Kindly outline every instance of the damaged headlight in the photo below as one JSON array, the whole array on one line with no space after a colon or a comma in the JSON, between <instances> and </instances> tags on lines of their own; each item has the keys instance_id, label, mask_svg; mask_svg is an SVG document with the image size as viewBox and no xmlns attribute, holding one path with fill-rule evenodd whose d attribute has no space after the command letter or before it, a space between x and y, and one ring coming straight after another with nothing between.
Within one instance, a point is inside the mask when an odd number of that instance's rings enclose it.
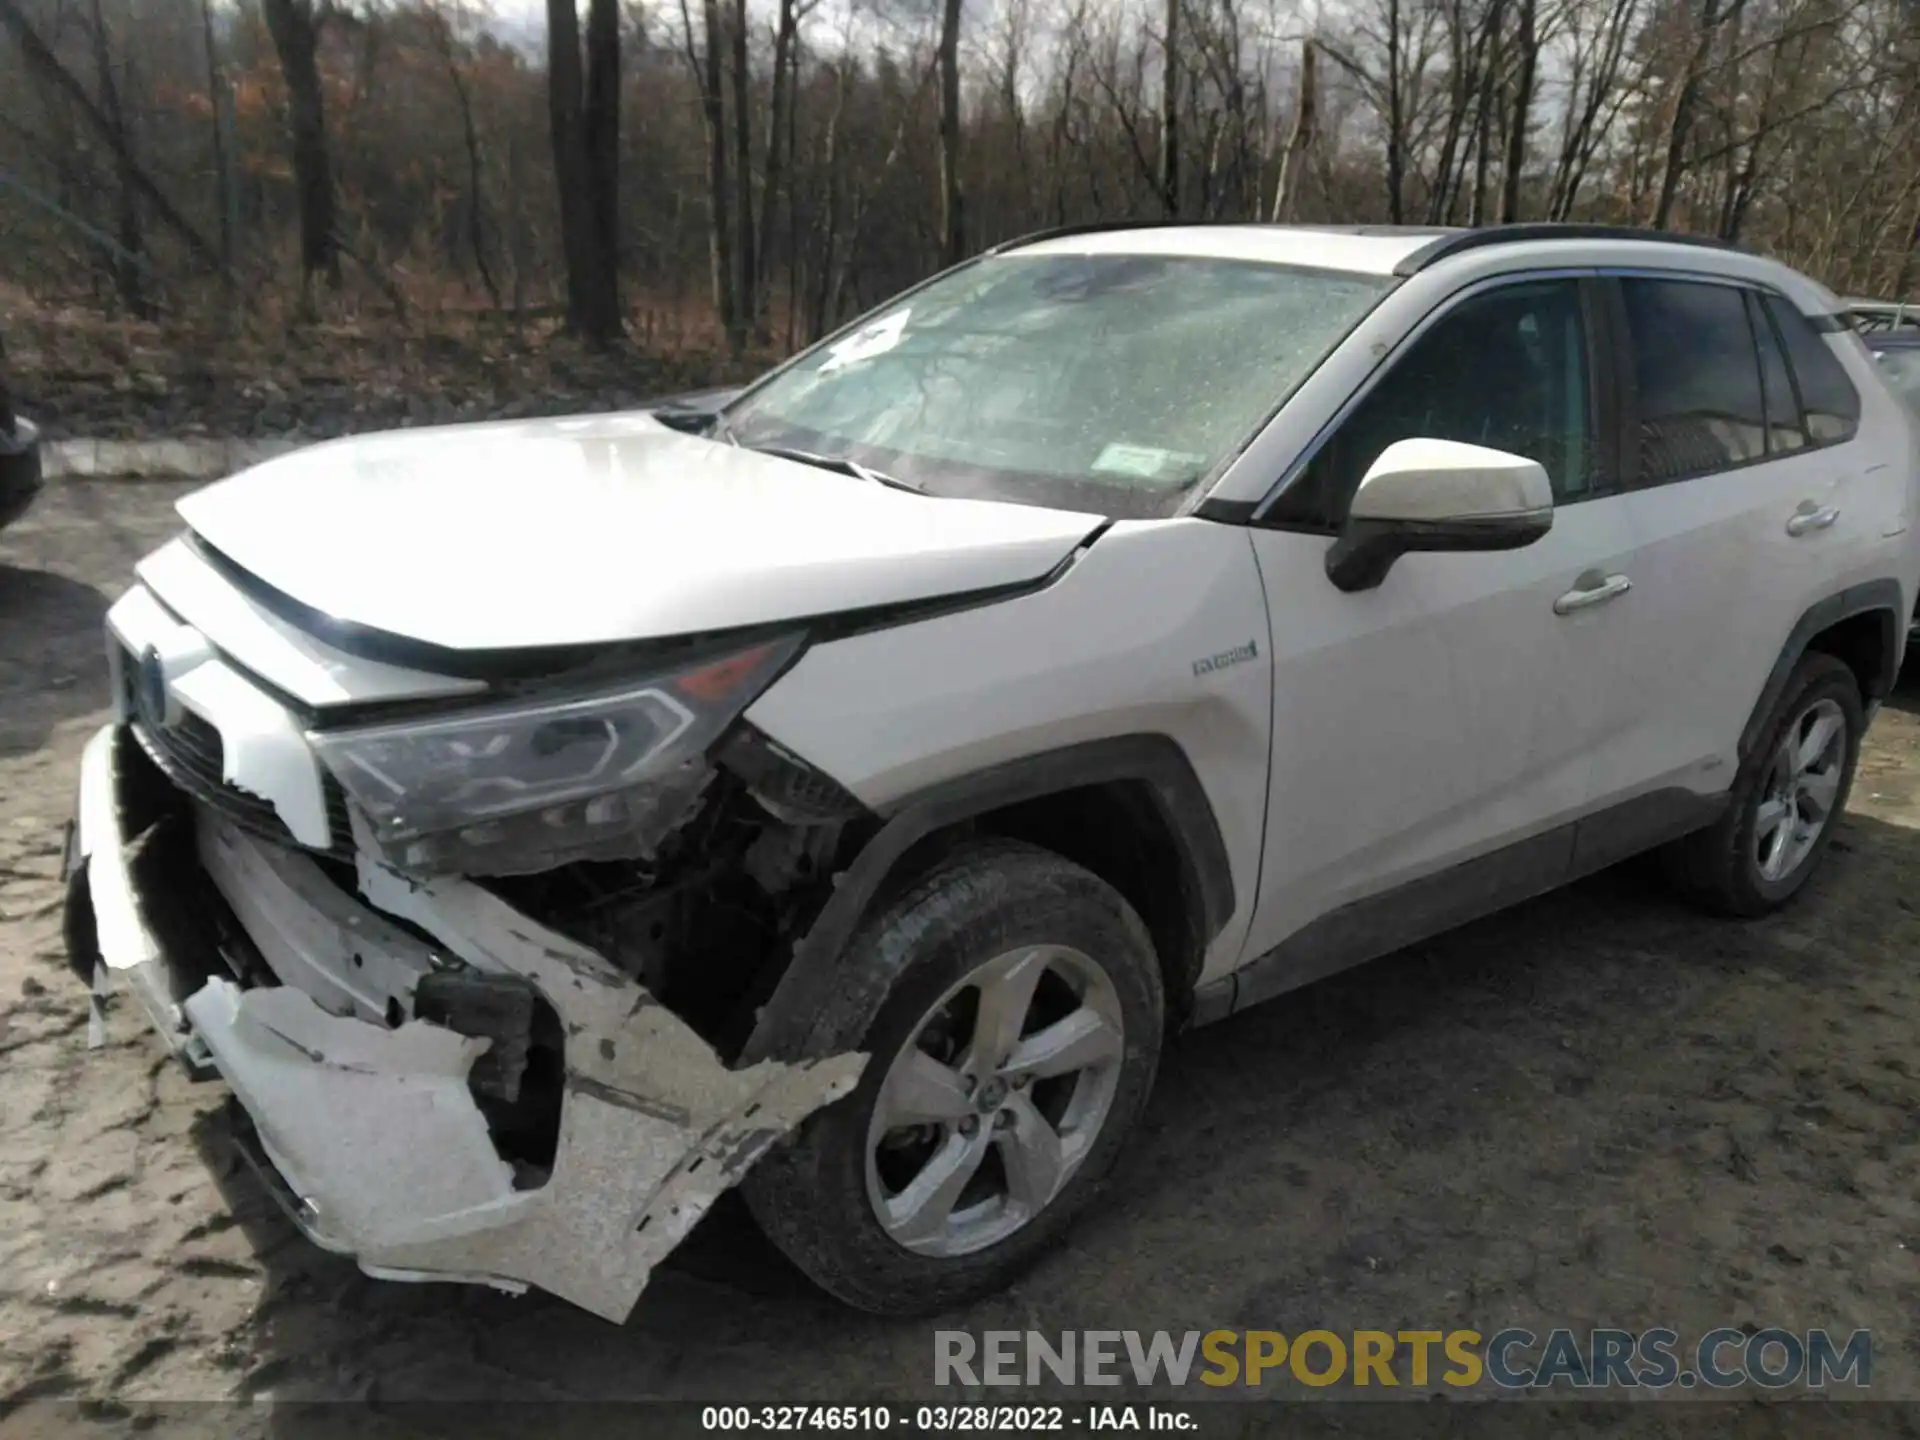
<instances>
[{"instance_id":1,"label":"damaged headlight","mask_svg":"<svg viewBox=\"0 0 1920 1440\"><path fill-rule=\"evenodd\" d=\"M512 874L543 870L571 860L620 858L647 854L686 817L712 775L704 753L797 651L801 637L792 635L595 694L463 711L450 717L309 733L315 752L367 817L381 851L393 864L416 873Z\"/></svg>"}]
</instances>

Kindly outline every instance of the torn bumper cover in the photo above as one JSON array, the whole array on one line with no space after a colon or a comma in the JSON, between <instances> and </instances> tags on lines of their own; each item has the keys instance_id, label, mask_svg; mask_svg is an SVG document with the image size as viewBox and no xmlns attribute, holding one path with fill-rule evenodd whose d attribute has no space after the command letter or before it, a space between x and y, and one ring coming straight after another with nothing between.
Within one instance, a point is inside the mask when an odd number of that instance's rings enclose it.
<instances>
[{"instance_id":1,"label":"torn bumper cover","mask_svg":"<svg viewBox=\"0 0 1920 1440\"><path fill-rule=\"evenodd\" d=\"M130 990L183 1062L224 1077L249 1119L239 1139L272 1167L271 1181L311 1239L384 1278L470 1280L512 1290L537 1286L615 1322L628 1315L652 1269L768 1146L817 1109L854 1088L864 1056L730 1069L691 1028L596 953L532 921L480 886L458 878L419 883L384 867L362 846L353 892L308 854L261 841L170 788L125 726L106 726L86 747L69 858L68 943L97 993ZM511 1163L477 1094L514 1099L524 1083L527 1016L537 997L556 1019L558 1125L548 1164Z\"/></svg>"}]
</instances>

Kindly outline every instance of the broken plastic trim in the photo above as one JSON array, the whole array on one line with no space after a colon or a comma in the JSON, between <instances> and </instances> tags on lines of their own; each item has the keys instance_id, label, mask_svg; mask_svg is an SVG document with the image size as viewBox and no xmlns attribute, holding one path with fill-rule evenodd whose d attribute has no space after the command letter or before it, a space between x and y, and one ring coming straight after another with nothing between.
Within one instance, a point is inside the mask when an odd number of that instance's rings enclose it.
<instances>
[{"instance_id":1,"label":"broken plastic trim","mask_svg":"<svg viewBox=\"0 0 1920 1440\"><path fill-rule=\"evenodd\" d=\"M270 915L251 908L244 923L283 983L248 987L195 968L147 925L148 895L127 855L139 820L118 803L116 755L152 780L122 729L105 727L89 746L82 769L79 850L89 884L75 889L98 929L113 983L131 981L175 1049L203 1051L249 1113L262 1157L294 1198L303 1230L379 1277L479 1281L509 1290L537 1286L616 1322L628 1315L654 1267L765 1150L817 1109L852 1090L866 1062L861 1053L732 1069L685 1023L596 953L535 923L470 880L415 883L360 852L357 885L369 908L357 928L311 900L328 883L309 856L269 846L201 811L195 824L216 827L217 843L275 868L284 881ZM394 1025L358 1012L329 1013L313 994L343 993L353 976L327 974L329 965L407 985L397 960L367 951L394 931L382 913L411 926L477 973L526 981L554 1008L564 1032L564 1091L552 1176L538 1190L518 1188L468 1084L497 1037L463 1035L421 1017L416 1001L421 964Z\"/></svg>"}]
</instances>

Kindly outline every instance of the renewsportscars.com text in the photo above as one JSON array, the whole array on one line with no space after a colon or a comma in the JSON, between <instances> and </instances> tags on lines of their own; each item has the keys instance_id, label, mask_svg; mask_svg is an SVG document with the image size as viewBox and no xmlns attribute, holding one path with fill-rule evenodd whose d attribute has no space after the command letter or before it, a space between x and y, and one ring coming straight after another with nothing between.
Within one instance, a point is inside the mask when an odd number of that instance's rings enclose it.
<instances>
[{"instance_id":1,"label":"renewsportscars.com text","mask_svg":"<svg viewBox=\"0 0 1920 1440\"><path fill-rule=\"evenodd\" d=\"M1485 1335L1475 1330L1308 1330L1291 1335L1267 1330L1157 1331L936 1331L934 1338L934 1383L939 1386L1006 1387L1047 1384L1082 1385L1330 1386L1526 1390L1672 1390L1849 1386L1864 1389L1872 1383L1872 1333L1717 1327L1688 1342L1672 1329L1555 1329L1542 1333L1513 1326Z\"/></svg>"}]
</instances>

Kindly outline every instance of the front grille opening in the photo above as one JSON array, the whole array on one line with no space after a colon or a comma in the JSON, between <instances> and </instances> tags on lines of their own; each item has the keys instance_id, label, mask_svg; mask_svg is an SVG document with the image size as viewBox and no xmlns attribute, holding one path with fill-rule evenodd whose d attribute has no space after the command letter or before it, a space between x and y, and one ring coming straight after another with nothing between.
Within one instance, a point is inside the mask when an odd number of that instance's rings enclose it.
<instances>
[{"instance_id":1,"label":"front grille opening","mask_svg":"<svg viewBox=\"0 0 1920 1440\"><path fill-rule=\"evenodd\" d=\"M155 709L160 699L141 683L139 661L130 652L122 651L123 696L132 731L151 761L175 786L256 837L284 847L302 848L270 802L224 780L224 751L219 731L201 716L182 709L172 721ZM351 858L353 851L345 793L333 777L323 772L322 779L330 841L326 852L340 858Z\"/></svg>"},{"instance_id":2,"label":"front grille opening","mask_svg":"<svg viewBox=\"0 0 1920 1440\"><path fill-rule=\"evenodd\" d=\"M199 862L193 818L182 794L149 764L145 752L123 733L116 738L116 802L130 842L126 853L142 922L168 963L166 972L174 988L173 1001L182 1002L223 969L244 986L275 982L253 943Z\"/></svg>"}]
</instances>

